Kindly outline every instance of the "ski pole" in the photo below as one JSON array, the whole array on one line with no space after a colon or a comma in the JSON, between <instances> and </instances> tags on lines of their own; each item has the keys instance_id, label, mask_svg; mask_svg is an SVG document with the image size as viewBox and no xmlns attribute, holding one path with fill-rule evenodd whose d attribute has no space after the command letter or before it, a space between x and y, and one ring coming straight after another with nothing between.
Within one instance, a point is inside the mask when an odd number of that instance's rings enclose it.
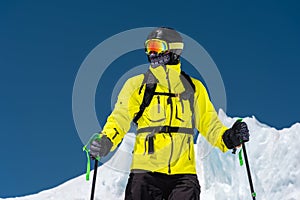
<instances>
[{"instance_id":1,"label":"ski pole","mask_svg":"<svg viewBox=\"0 0 300 200\"><path fill-rule=\"evenodd\" d=\"M243 139L241 139L242 147L242 149L239 153L240 166L244 165L243 164L243 161L241 153L242 150L243 152L244 156L246 165L247 173L248 178L251 192L252 199L255 200L256 200L256 194L254 190L253 183L252 181L250 168L248 160L248 156L247 155L245 143L244 144ZM232 153L235 154L235 153L237 149L235 148L234 148ZM242 122L243 119L238 119L238 121Z\"/></svg>"},{"instance_id":2,"label":"ski pole","mask_svg":"<svg viewBox=\"0 0 300 200\"><path fill-rule=\"evenodd\" d=\"M96 183L97 172L98 166L98 161L99 160L95 159L94 170L93 179L92 183L91 196L90 200L94 200L95 187Z\"/></svg>"},{"instance_id":3,"label":"ski pole","mask_svg":"<svg viewBox=\"0 0 300 200\"><path fill-rule=\"evenodd\" d=\"M253 200L256 200L256 193L255 193L252 180L251 175L249 164L246 150L246 145L245 147L244 141L242 144L242 148L245 161L246 165L247 173L250 186L251 194Z\"/></svg>"}]
</instances>

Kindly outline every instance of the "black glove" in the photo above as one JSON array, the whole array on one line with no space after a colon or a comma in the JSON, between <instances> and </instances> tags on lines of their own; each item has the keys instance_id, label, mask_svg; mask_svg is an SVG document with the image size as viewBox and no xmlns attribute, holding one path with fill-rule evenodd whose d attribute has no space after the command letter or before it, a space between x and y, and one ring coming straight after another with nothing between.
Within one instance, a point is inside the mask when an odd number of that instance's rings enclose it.
<instances>
[{"instance_id":1,"label":"black glove","mask_svg":"<svg viewBox=\"0 0 300 200\"><path fill-rule=\"evenodd\" d=\"M232 149L238 146L244 142L248 142L249 140L249 131L246 123L239 120L238 119L230 129L226 130L222 137L225 144L228 149Z\"/></svg>"},{"instance_id":2,"label":"black glove","mask_svg":"<svg viewBox=\"0 0 300 200\"><path fill-rule=\"evenodd\" d=\"M109 138L105 135L103 135L100 139L98 138L95 139L91 142L90 147L90 156L93 158L97 158L98 156L103 157L107 155L110 151L113 145L113 144Z\"/></svg>"}]
</instances>

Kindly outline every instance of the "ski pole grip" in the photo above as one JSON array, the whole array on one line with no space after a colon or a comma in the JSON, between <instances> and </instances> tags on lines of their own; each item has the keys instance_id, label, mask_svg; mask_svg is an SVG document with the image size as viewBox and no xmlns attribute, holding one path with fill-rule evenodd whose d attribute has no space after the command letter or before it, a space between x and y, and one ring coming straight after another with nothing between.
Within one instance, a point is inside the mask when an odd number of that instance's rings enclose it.
<instances>
[{"instance_id":1,"label":"ski pole grip","mask_svg":"<svg viewBox=\"0 0 300 200\"><path fill-rule=\"evenodd\" d=\"M236 154L237 148L235 146L232 151L232 154ZM241 122L244 120L241 118L240 118L236 121ZM244 141L239 141L242 142Z\"/></svg>"},{"instance_id":2,"label":"ski pole grip","mask_svg":"<svg viewBox=\"0 0 300 200\"><path fill-rule=\"evenodd\" d=\"M89 140L87 144L83 147L83 151L86 152L87 161L86 172L86 181L89 181L91 167L90 162L91 162L90 159L89 151L88 147L93 140L98 139L96 140L100 139L99 140L101 139L101 134L97 133L95 133ZM98 157L94 158L97 162L97 164L100 159L100 156L96 156Z\"/></svg>"}]
</instances>

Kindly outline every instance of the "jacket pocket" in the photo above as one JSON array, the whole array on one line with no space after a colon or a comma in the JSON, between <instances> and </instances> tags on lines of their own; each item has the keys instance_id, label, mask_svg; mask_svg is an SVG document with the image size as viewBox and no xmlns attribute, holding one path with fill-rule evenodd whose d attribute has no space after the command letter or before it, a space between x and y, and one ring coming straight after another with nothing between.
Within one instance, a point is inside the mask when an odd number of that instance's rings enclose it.
<instances>
[{"instance_id":1,"label":"jacket pocket","mask_svg":"<svg viewBox=\"0 0 300 200\"><path fill-rule=\"evenodd\" d=\"M165 109L164 110L163 98L161 96L157 95L155 95L152 100L149 106L145 109L145 113L147 117L150 122L161 122L166 120Z\"/></svg>"},{"instance_id":2,"label":"jacket pocket","mask_svg":"<svg viewBox=\"0 0 300 200\"><path fill-rule=\"evenodd\" d=\"M187 122L191 120L192 112L191 114L190 104L188 100L184 100L180 99L182 100L177 101L176 106L175 113L176 111L175 116L175 118L181 122Z\"/></svg>"}]
</instances>

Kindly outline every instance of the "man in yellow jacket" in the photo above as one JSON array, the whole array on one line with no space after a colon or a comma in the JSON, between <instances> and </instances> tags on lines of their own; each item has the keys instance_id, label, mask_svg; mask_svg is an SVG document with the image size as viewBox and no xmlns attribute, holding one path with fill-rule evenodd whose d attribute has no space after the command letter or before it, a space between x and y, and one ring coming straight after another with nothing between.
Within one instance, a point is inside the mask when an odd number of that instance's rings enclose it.
<instances>
[{"instance_id":1,"label":"man in yellow jacket","mask_svg":"<svg viewBox=\"0 0 300 200\"><path fill-rule=\"evenodd\" d=\"M123 87L118 97L114 110L108 118L101 134L101 139L92 141L90 148L91 157L103 157L116 148L129 129L132 121L136 123L137 130L130 175L125 192L125 200L160 200L164 199L175 200L196 200L200 198L200 187L196 173L196 165L193 140L195 128L207 139L210 144L218 148L223 152L232 149L249 140L249 133L246 123L238 121L229 129L222 124L218 117L205 88L199 80L190 77L181 70L180 56L184 45L181 35L172 28L160 27L150 33L145 43L145 49L150 65L149 69L146 73L130 78Z\"/></svg>"}]
</instances>

